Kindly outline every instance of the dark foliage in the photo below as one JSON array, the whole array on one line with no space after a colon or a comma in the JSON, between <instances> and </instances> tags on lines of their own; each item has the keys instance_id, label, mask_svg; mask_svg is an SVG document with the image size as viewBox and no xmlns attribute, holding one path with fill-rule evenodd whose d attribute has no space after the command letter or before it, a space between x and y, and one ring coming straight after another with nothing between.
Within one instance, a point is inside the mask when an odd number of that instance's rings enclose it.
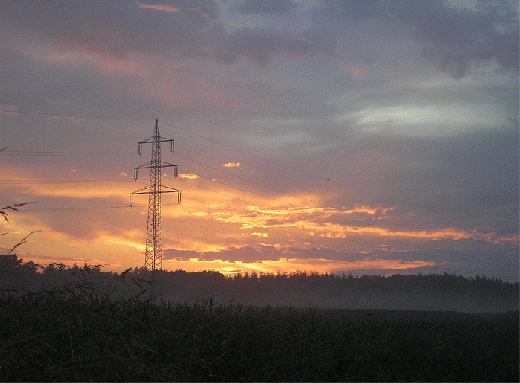
<instances>
[{"instance_id":1,"label":"dark foliage","mask_svg":"<svg viewBox=\"0 0 520 383\"><path fill-rule=\"evenodd\" d=\"M518 313L486 315L445 312L359 311L244 307L240 305L216 306L209 302L189 305L143 302L128 300L93 299L87 302L77 298L32 295L20 298L0 300L0 380L7 381L341 381L518 381L519 333Z\"/></svg>"}]
</instances>

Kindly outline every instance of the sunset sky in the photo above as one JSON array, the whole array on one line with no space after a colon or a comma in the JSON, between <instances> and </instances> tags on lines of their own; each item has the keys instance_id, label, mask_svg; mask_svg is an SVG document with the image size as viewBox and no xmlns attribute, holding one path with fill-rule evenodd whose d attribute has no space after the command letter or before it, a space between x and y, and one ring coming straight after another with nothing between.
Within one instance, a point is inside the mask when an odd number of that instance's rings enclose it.
<instances>
[{"instance_id":1,"label":"sunset sky","mask_svg":"<svg viewBox=\"0 0 520 383\"><path fill-rule=\"evenodd\" d=\"M151 137L156 119L162 136L175 139L175 153L164 143L161 159L179 165L179 178L173 178L172 169L164 169L163 184L182 190L182 204L173 195L163 194L162 219L163 269L193 271L213 268L224 273L316 271L322 273L383 274L454 273L466 276L484 275L510 281L519 280L519 74L519 18L516 0L374 1L233 0L47 1L1 0L0 11L0 208L29 201L0 222L0 252L5 253L32 232L36 232L14 251L21 258L43 264L104 264L104 270L118 271L143 266L148 196L136 196L130 208L129 195L149 182L145 168L134 182L133 168L150 161L150 144L139 157L136 143Z\"/></svg>"}]
</instances>

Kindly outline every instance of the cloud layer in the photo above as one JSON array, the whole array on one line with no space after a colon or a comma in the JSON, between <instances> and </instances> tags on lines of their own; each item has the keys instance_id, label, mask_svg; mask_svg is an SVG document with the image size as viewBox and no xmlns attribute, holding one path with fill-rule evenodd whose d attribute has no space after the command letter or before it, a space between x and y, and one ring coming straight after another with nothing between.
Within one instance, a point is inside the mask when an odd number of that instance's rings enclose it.
<instances>
[{"instance_id":1,"label":"cloud layer","mask_svg":"<svg viewBox=\"0 0 520 383\"><path fill-rule=\"evenodd\" d=\"M384 1L374 2L327 0L327 12L335 17L339 15L356 20L375 19L384 23L400 23L413 29L414 39L421 44L423 53L430 61L435 62L442 71L446 71L456 78L461 78L481 63L493 60L504 70L518 70L519 23L517 13L510 2L506 0L496 1L477 1L474 6L458 7L457 2L440 1L409 2L402 0L388 2Z\"/></svg>"},{"instance_id":2,"label":"cloud layer","mask_svg":"<svg viewBox=\"0 0 520 383\"><path fill-rule=\"evenodd\" d=\"M195 270L210 268L224 272L314 270L322 272L375 271L382 273L430 271L485 274L513 280L518 278L518 12L509 1L452 2L342 1L229 0L225 2L185 0L157 2L145 1L75 2L0 1L0 55L0 124L3 138L0 155L0 186L5 203L38 202L12 214L9 222L1 222L1 248L7 250L31 231L42 230L17 250L28 259L94 261L117 271L143 263L148 198L139 195L129 207L129 194L149 182L144 171L136 182L129 175L135 167L149 160L150 151L137 155L136 143L149 137L157 117L162 136L175 139L175 153L163 148L163 161L179 164L179 178L165 170L162 183L182 190L182 204L164 195L162 221L166 268Z\"/></svg>"}]
</instances>

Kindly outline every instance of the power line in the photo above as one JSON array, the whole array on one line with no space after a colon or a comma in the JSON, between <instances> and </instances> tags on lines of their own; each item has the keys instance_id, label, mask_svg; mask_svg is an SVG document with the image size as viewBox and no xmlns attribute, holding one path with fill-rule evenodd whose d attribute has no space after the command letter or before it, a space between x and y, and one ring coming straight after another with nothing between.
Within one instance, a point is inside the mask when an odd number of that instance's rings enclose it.
<instances>
[{"instance_id":1,"label":"power line","mask_svg":"<svg viewBox=\"0 0 520 383\"><path fill-rule=\"evenodd\" d=\"M41 152L37 151L5 150L0 153L0 155L5 156L14 156L37 157L85 157L89 156L110 155L115 155L134 156L136 153L117 152L105 153L78 153L56 152Z\"/></svg>"},{"instance_id":2,"label":"power line","mask_svg":"<svg viewBox=\"0 0 520 383\"><path fill-rule=\"evenodd\" d=\"M199 134L191 132L183 128L177 126L168 122L160 120L163 122L188 133L205 139L211 142L218 144L227 148L236 150L243 153L265 161L270 162L278 166L276 162L268 158L254 154L250 151L244 150L234 146L226 144L214 139L209 138ZM318 177L314 174L310 173L299 170L292 168L288 168L289 169L309 176Z\"/></svg>"},{"instance_id":3,"label":"power line","mask_svg":"<svg viewBox=\"0 0 520 383\"><path fill-rule=\"evenodd\" d=\"M5 180L0 180L0 182L6 185L27 184L65 184L88 183L105 182L116 183L135 182L131 180L96 179L76 180L21 180L3 179ZM198 176L238 190L260 196L266 198L271 198L270 196L239 187L222 181L209 178L199 174ZM280 189L268 186L245 177L233 174L230 174L231 176L275 191L287 195L288 193ZM182 158L199 164L222 174L222 170L215 167L179 154L174 154ZM46 155L69 156L69 154L54 152L35 152L39 155ZM206 188L208 190L237 199L236 197L233 197L221 192ZM96 155L98 154L70 154L70 156L77 156ZM133 153L117 153L115 154L134 155Z\"/></svg>"},{"instance_id":4,"label":"power line","mask_svg":"<svg viewBox=\"0 0 520 383\"><path fill-rule=\"evenodd\" d=\"M0 154L1 155L12 155L35 156L70 157L92 156L103 155L133 155L133 153L74 153L52 152L20 151L14 151L10 150ZM120 119L146 120L150 118L121 117L94 115L88 116L84 116L73 114L64 114L41 112L13 111L2 109L0 112L27 114L36 114L69 117ZM194 136L200 137L212 142L228 148L231 148L260 159L268 161L276 164L274 161L254 154L249 151L246 151L196 133L194 133L163 120L157 120L184 131ZM262 184L244 177L232 174L235 177L267 188L284 194L288 194L285 191ZM178 156L191 161L220 172L221 170L193 159L177 154ZM237 189L255 194L257 193L246 190L236 187ZM233 187L220 181L217 182ZM302 172L306 174L310 173Z\"/></svg>"},{"instance_id":5,"label":"power line","mask_svg":"<svg viewBox=\"0 0 520 383\"><path fill-rule=\"evenodd\" d=\"M28 111L18 110L14 110L0 109L0 113L4 113L10 115L28 114L31 115L42 115L62 117L69 117L82 118L86 119L90 118L97 119L95 118L104 119L114 119L135 120L155 120L154 118L148 117L127 117L117 116L95 115L86 115L70 114L66 114L46 112Z\"/></svg>"},{"instance_id":6,"label":"power line","mask_svg":"<svg viewBox=\"0 0 520 383\"><path fill-rule=\"evenodd\" d=\"M161 120L159 121L190 134L227 148L232 149L255 158L272 163L279 168L279 164L272 160L256 154L249 150L245 150L193 132L175 125L167 121ZM67 114L40 112L17 111L1 109L0 112L4 112L12 114L28 114L45 115L65 117L90 118L144 120L151 120L151 118L135 117L106 116L102 115L87 115ZM4 150L1 155L51 156L80 156L103 155L133 155L130 153L98 153L86 154L51 152L8 151ZM327 180L332 184L336 184L360 191L360 189L353 186L324 178L313 173L306 172L298 169L287 167L283 167L285 171L289 170L322 180ZM68 180L66 181L51 181L45 182L39 181L39 183L79 183L102 182L132 182L129 180ZM279 192L288 195L288 193L276 188L270 187L244 177L233 174L227 174L232 176ZM226 183L221 181L216 181L221 184L245 192L261 196L267 198L271 197L235 186ZM213 170L221 172L221 170L200 161L194 160L187 157L179 155L179 157L198 163ZM204 189L224 195L226 195L235 200L246 201L209 188ZM20 181L20 183L27 183L27 181ZM9 184L16 184L16 181ZM201 187L199 184L195 186ZM207 177L201 176L202 177L208 179Z\"/></svg>"},{"instance_id":7,"label":"power line","mask_svg":"<svg viewBox=\"0 0 520 383\"><path fill-rule=\"evenodd\" d=\"M280 189L265 185L259 182L254 181L242 176L234 174L225 174L243 180L244 180L257 185L279 192L283 194L287 194L287 192ZM192 159L183 155L175 154L175 155L190 161L197 163L201 165L219 172L220 173L222 173L222 170L206 164L200 161ZM228 186L232 186L227 184L220 181L216 181ZM241 190L243 189L238 188ZM256 194L258 193L253 193Z\"/></svg>"},{"instance_id":8,"label":"power line","mask_svg":"<svg viewBox=\"0 0 520 383\"><path fill-rule=\"evenodd\" d=\"M51 152L23 151L18 151L6 150L8 147L0 149L0 155L38 156L81 157L103 155L133 155L133 153L73 153ZM154 119L147 117L129 117L98 115L88 115L68 114L41 112L36 112L0 109L0 112L11 114L29 114L55 116L62 117L91 118L133 120L145 121ZM89 179L87 180L62 180L58 181L54 180L49 181L33 180L0 180L4 184L16 185L17 184L66 184L112 182L133 182L130 180L101 180ZM177 126L167 121L159 120L162 122L190 134L227 148L232 149L255 158L272 163L279 169L279 164L272 160L256 154L249 150L244 150L236 147L188 130ZM330 182L330 184L335 184L363 192L370 192L350 185L316 175L316 174L289 167L285 167L281 170L287 171L288 170L311 177ZM111 206L107 207L73 208L63 208L31 209L25 211L64 211L125 208L129 206ZM226 174L267 188L288 195L288 193L276 188L271 187L238 175L232 174ZM265 195L240 188L221 181L217 181L218 183L244 192L262 196L262 197L271 198ZM222 170L195 160L176 154L180 157L200 164L216 171L222 172ZM249 202L209 188L204 188L209 191L230 197L230 198L248 203ZM195 187L203 188L199 184ZM416 204L412 203L413 206L419 206ZM183 180L185 183L190 181Z\"/></svg>"},{"instance_id":9,"label":"power line","mask_svg":"<svg viewBox=\"0 0 520 383\"><path fill-rule=\"evenodd\" d=\"M131 208L130 204L125 206L123 205L119 206L111 206L89 207L84 207L80 208L76 207L70 208L65 207L57 208L36 208L24 209L23 212L36 212L55 211L59 211L63 212L68 211L72 211L93 210L114 209L120 209Z\"/></svg>"},{"instance_id":10,"label":"power line","mask_svg":"<svg viewBox=\"0 0 520 383\"><path fill-rule=\"evenodd\" d=\"M262 160L274 164L277 168L280 165L274 161L270 159L253 153L249 150L244 150L232 145L226 144L214 139L209 138L205 136L195 133L163 120L158 120L165 123L194 136L200 137L210 142L215 143L224 147L238 151L245 154ZM316 175L315 173L311 173L294 168L285 166L285 169L318 179L322 181L327 181L333 183L356 190L361 191L360 189L353 186L342 183L331 179Z\"/></svg>"},{"instance_id":11,"label":"power line","mask_svg":"<svg viewBox=\"0 0 520 383\"><path fill-rule=\"evenodd\" d=\"M155 120L154 118L148 117L127 117L117 116L95 115L64 114L60 113L38 112L16 110L0 109L0 112L14 115L17 114L28 114L43 115L63 117L88 118L114 119L129 120L139 120L143 121L148 120ZM278 167L278 164L274 161L268 158L254 154L252 151L244 150L232 145L226 144L222 142L188 130L161 119L157 120L183 131L187 133L204 139L208 141L222 146L231 149L235 150L258 159L272 163ZM317 176L316 174L289 167L285 167L285 169L318 179L336 184L356 190L361 191L361 190L351 185L344 184L335 180L330 180L330 178L325 178L321 176Z\"/></svg>"},{"instance_id":12,"label":"power line","mask_svg":"<svg viewBox=\"0 0 520 383\"><path fill-rule=\"evenodd\" d=\"M127 179L127 180L100 179L91 179L69 180L48 180L28 179L22 180L4 179L0 179L0 183L5 185L30 184L70 184L93 183L135 183L135 181Z\"/></svg>"},{"instance_id":13,"label":"power line","mask_svg":"<svg viewBox=\"0 0 520 383\"><path fill-rule=\"evenodd\" d=\"M111 119L132 120L139 120L143 121L148 120L156 120L150 117L127 117L117 116L95 115L64 114L60 113L40 112L0 109L0 112L12 114L30 114L56 116L60 117L91 118ZM269 162L278 167L280 166L274 161L268 158L255 154L249 150L244 150L232 145L226 144L222 142L197 133L192 132L186 129L180 127L162 119L157 120L194 136L202 138L208 141L222 146L231 149L235 150L258 159ZM325 181L336 184L356 190L362 191L354 186L345 184L329 178L325 178L312 173L289 167L285 167L284 170L288 170ZM63 153L55 154L55 152L35 152L34 156L49 156L53 155L60 156L78 156L89 155L91 154L73 154ZM123 155L129 155L129 153L119 153ZM0 154L4 155L9 153L9 151L6 153L0 153ZM9 154L13 156L18 154ZM99 155L94 153L92 155Z\"/></svg>"}]
</instances>

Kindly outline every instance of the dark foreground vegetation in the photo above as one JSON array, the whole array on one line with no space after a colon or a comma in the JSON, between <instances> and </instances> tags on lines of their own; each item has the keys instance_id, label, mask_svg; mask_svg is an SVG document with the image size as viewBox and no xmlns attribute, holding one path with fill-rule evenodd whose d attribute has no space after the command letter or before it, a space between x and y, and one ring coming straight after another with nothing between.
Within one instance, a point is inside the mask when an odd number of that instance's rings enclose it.
<instances>
[{"instance_id":1,"label":"dark foreground vegetation","mask_svg":"<svg viewBox=\"0 0 520 383\"><path fill-rule=\"evenodd\" d=\"M394 276L387 278L376 276L354 277L310 274L248 275L227 278L218 273L150 272L142 269L128 270L123 273L103 273L98 265L68 268L63 265L51 265L45 268L8 256L0 256L0 381L519 381L519 339L518 284L480 277L468 279L452 275ZM365 302L371 297L375 302L412 296L443 301L457 296L497 310L466 313L443 310L387 310L367 309L331 309L309 304L287 307L268 305L287 297L304 297L309 303L311 293L330 302L349 299ZM256 307L243 304L249 298L260 303Z\"/></svg>"},{"instance_id":2,"label":"dark foreground vegetation","mask_svg":"<svg viewBox=\"0 0 520 383\"><path fill-rule=\"evenodd\" d=\"M467 314L448 312L413 312L374 310L329 310L282 308L258 308L235 305L216 307L209 302L191 305L165 303L157 304L130 299L115 301L100 298L84 299L54 295L21 297L0 300L0 380L6 381L340 381L519 381L519 326L518 313L487 314Z\"/></svg>"}]
</instances>

